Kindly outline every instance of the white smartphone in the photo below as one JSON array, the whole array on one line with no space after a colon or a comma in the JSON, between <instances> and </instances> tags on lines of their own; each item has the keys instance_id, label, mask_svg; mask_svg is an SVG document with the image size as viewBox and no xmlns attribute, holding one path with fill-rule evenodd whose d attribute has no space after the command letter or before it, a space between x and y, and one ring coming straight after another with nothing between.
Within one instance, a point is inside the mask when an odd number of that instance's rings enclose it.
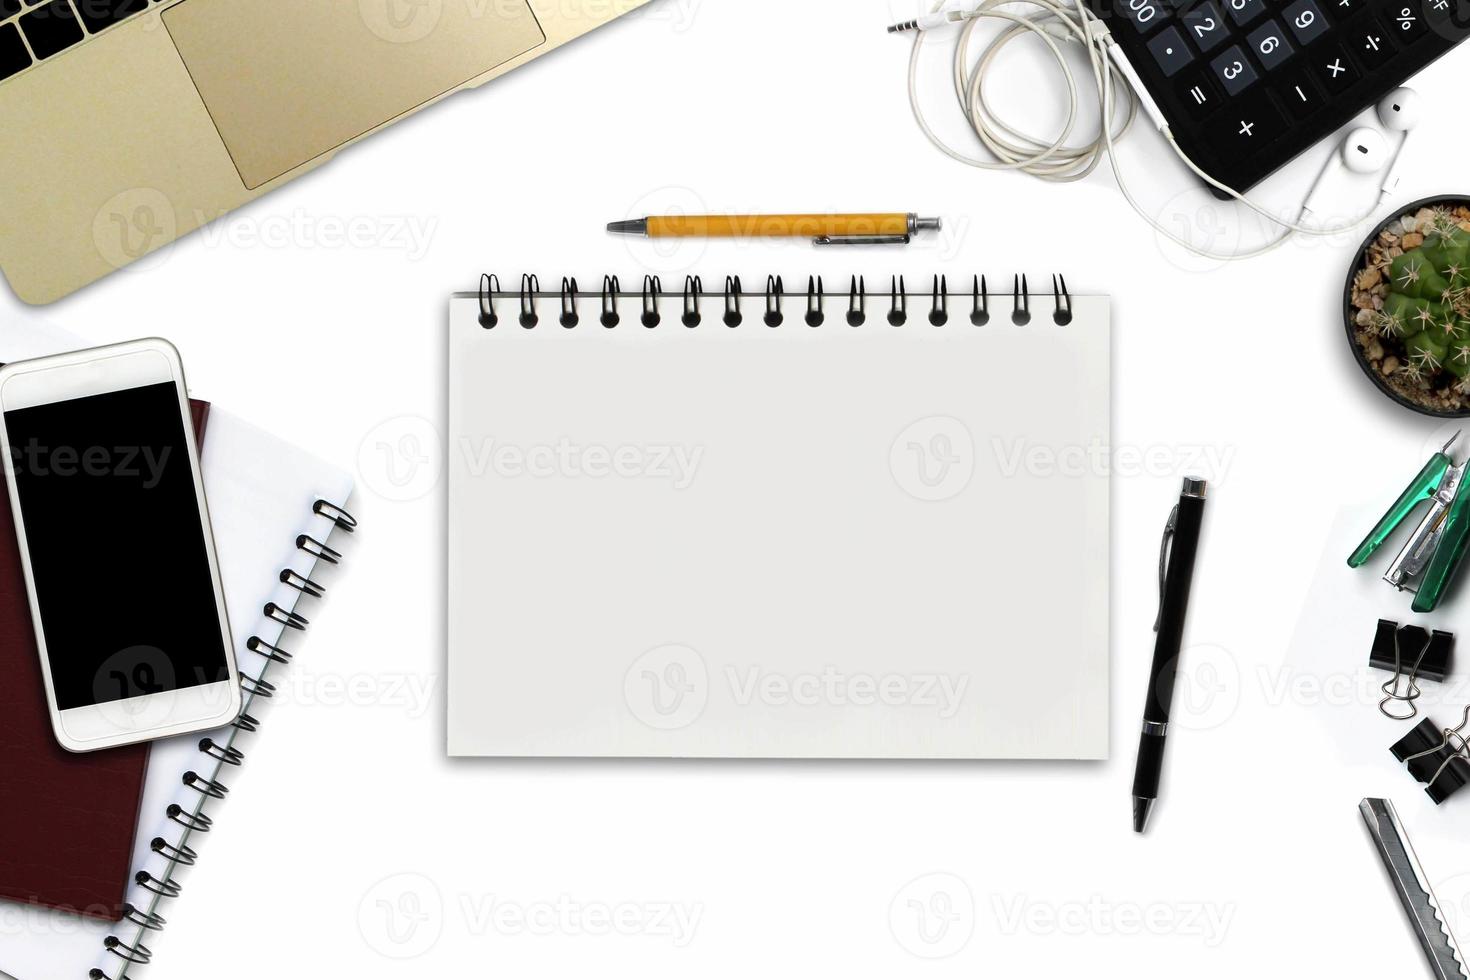
<instances>
[{"instance_id":1,"label":"white smartphone","mask_svg":"<svg viewBox=\"0 0 1470 980\"><path fill-rule=\"evenodd\" d=\"M219 727L239 716L242 698L181 363L177 350L165 340L150 339L11 364L0 370L0 432L9 494L55 736L65 750L84 752Z\"/></svg>"}]
</instances>

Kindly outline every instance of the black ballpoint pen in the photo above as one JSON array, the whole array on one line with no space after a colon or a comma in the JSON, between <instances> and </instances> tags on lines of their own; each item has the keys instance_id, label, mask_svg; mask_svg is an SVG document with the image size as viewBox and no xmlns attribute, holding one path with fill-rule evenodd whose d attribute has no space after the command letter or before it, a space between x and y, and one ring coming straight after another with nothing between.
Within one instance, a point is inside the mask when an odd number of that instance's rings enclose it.
<instances>
[{"instance_id":1,"label":"black ballpoint pen","mask_svg":"<svg viewBox=\"0 0 1470 980\"><path fill-rule=\"evenodd\" d=\"M1166 525L1160 555L1160 608L1155 625L1156 639L1145 706L1133 788L1133 810L1134 830L1140 834L1145 830L1153 804L1157 800L1174 687L1206 496L1206 480L1186 476L1179 500Z\"/></svg>"}]
</instances>

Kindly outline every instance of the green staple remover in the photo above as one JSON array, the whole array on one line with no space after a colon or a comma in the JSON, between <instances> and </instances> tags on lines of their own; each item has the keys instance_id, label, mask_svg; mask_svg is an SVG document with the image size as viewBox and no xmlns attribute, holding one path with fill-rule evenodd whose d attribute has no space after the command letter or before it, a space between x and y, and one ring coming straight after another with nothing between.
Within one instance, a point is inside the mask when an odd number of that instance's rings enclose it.
<instances>
[{"instance_id":1,"label":"green staple remover","mask_svg":"<svg viewBox=\"0 0 1470 980\"><path fill-rule=\"evenodd\" d=\"M1460 495L1467 463L1455 464L1448 451L1461 434L1457 433L1428 462L1349 558L1348 565L1354 568L1362 566L1406 518L1423 502L1429 501L1429 510L1384 575L1385 580L1398 589L1416 592L1412 607L1415 612L1429 612L1435 609L1464 557L1470 541L1470 494Z\"/></svg>"}]
</instances>

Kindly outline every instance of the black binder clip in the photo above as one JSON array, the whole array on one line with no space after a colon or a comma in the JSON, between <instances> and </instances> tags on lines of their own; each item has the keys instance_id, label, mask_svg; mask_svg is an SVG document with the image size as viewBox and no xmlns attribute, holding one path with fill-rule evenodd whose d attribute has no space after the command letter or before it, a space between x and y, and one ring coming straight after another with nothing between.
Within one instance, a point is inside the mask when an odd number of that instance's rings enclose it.
<instances>
[{"instance_id":1,"label":"black binder clip","mask_svg":"<svg viewBox=\"0 0 1470 980\"><path fill-rule=\"evenodd\" d=\"M1394 621L1379 619L1370 654L1370 668L1392 672L1393 677L1380 686L1385 696L1379 703L1379 711L1389 718L1400 721L1414 718L1418 714L1415 702L1422 694L1417 681L1422 679L1443 682L1450 673L1454 642L1453 633L1437 630L1432 633L1420 626L1408 625L1401 627ZM1408 711L1397 713L1389 707L1395 702L1404 704Z\"/></svg>"},{"instance_id":2,"label":"black binder clip","mask_svg":"<svg viewBox=\"0 0 1470 980\"><path fill-rule=\"evenodd\" d=\"M1470 780L1470 759L1467 755L1467 743L1464 731L1470 723L1470 706L1466 707L1461 723L1457 727L1441 730L1427 717L1390 748L1396 759L1405 764L1413 777L1425 785L1425 792L1438 805L1463 788Z\"/></svg>"}]
</instances>

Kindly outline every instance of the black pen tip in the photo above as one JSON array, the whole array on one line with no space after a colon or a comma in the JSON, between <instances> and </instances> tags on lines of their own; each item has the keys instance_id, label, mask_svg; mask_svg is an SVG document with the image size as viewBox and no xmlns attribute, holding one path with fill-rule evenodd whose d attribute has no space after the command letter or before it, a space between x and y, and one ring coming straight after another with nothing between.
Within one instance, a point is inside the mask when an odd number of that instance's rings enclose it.
<instances>
[{"instance_id":1,"label":"black pen tip","mask_svg":"<svg viewBox=\"0 0 1470 980\"><path fill-rule=\"evenodd\" d=\"M648 219L635 219L609 223L607 229L609 233L625 235L647 235Z\"/></svg>"},{"instance_id":2,"label":"black pen tip","mask_svg":"<svg viewBox=\"0 0 1470 980\"><path fill-rule=\"evenodd\" d=\"M1133 817L1134 831L1141 834L1145 832L1154 801L1147 798L1133 797Z\"/></svg>"}]
</instances>

